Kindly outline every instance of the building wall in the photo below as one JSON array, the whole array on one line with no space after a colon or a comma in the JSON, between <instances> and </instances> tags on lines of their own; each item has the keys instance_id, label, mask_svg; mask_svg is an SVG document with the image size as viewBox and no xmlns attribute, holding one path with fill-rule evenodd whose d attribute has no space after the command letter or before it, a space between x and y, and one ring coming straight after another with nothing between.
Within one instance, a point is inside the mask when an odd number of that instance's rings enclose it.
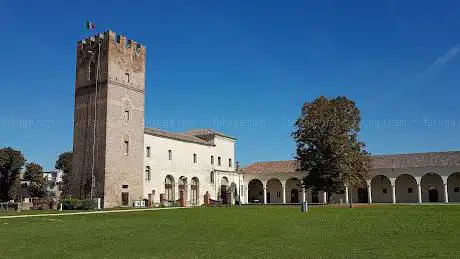
<instances>
[{"instance_id":1,"label":"building wall","mask_svg":"<svg viewBox=\"0 0 460 259\"><path fill-rule=\"evenodd\" d=\"M144 144L143 193L144 198L148 198L148 194L152 194L152 200L156 203L160 203L160 194L165 193L165 179L169 174L173 177L175 184L175 199L179 199L179 190L178 186L179 178L186 177L188 186L187 199L191 200L191 191L190 184L193 177L198 178L199 184L199 204L203 204L203 197L207 191L211 198L215 200L219 198L220 190L220 183L223 177L228 178L229 186L233 181L238 187L239 179L239 175L234 172L234 166L228 167L228 158L231 158L234 162L234 140L216 136L215 142L215 146L211 146L193 143L162 137L146 134L144 134ZM150 180L147 180L145 169L149 165L151 174ZM217 162L217 156L222 157L222 165L218 167ZM169 160L168 150L172 150L172 159ZM193 154L197 155L197 163L193 162ZM214 171L214 182L211 182L211 172ZM147 147L150 147L150 157L147 157ZM214 165L211 165L211 155L214 155ZM227 163L223 163L225 158Z\"/></svg>"}]
</instances>

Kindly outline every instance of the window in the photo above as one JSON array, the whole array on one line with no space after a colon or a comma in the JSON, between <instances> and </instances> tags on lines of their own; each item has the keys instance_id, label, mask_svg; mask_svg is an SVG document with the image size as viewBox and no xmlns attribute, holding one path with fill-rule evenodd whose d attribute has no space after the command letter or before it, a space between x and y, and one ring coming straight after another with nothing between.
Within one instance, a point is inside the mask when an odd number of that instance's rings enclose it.
<instances>
[{"instance_id":1,"label":"window","mask_svg":"<svg viewBox=\"0 0 460 259\"><path fill-rule=\"evenodd\" d=\"M277 192L277 198L280 198L281 194L281 192Z\"/></svg>"},{"instance_id":2,"label":"window","mask_svg":"<svg viewBox=\"0 0 460 259\"><path fill-rule=\"evenodd\" d=\"M459 191L460 193L460 188L458 187L454 187L454 192L458 193Z\"/></svg>"},{"instance_id":3,"label":"window","mask_svg":"<svg viewBox=\"0 0 460 259\"><path fill-rule=\"evenodd\" d=\"M408 188L408 193L413 193L413 188Z\"/></svg>"},{"instance_id":4,"label":"window","mask_svg":"<svg viewBox=\"0 0 460 259\"><path fill-rule=\"evenodd\" d=\"M195 154L193 154L193 163L197 163L197 155Z\"/></svg>"},{"instance_id":5,"label":"window","mask_svg":"<svg viewBox=\"0 0 460 259\"><path fill-rule=\"evenodd\" d=\"M145 173L146 180L149 181L151 180L151 173L150 166L146 166Z\"/></svg>"},{"instance_id":6,"label":"window","mask_svg":"<svg viewBox=\"0 0 460 259\"><path fill-rule=\"evenodd\" d=\"M210 175L210 182L213 183L214 183L214 172L211 172Z\"/></svg>"},{"instance_id":7,"label":"window","mask_svg":"<svg viewBox=\"0 0 460 259\"><path fill-rule=\"evenodd\" d=\"M130 82L130 77L129 73L125 73L124 77L124 81L128 83Z\"/></svg>"},{"instance_id":8,"label":"window","mask_svg":"<svg viewBox=\"0 0 460 259\"><path fill-rule=\"evenodd\" d=\"M172 160L172 150L168 150L168 159L171 160Z\"/></svg>"},{"instance_id":9,"label":"window","mask_svg":"<svg viewBox=\"0 0 460 259\"><path fill-rule=\"evenodd\" d=\"M123 190L124 189L127 189L128 187L128 185L122 185Z\"/></svg>"},{"instance_id":10,"label":"window","mask_svg":"<svg viewBox=\"0 0 460 259\"><path fill-rule=\"evenodd\" d=\"M129 111L130 110L125 110L124 115L124 119L125 121L129 121L130 116Z\"/></svg>"},{"instance_id":11,"label":"window","mask_svg":"<svg viewBox=\"0 0 460 259\"><path fill-rule=\"evenodd\" d=\"M229 159L229 167L232 167L232 159Z\"/></svg>"},{"instance_id":12,"label":"window","mask_svg":"<svg viewBox=\"0 0 460 259\"><path fill-rule=\"evenodd\" d=\"M129 141L124 141L125 149L125 154L127 155L129 152Z\"/></svg>"},{"instance_id":13,"label":"window","mask_svg":"<svg viewBox=\"0 0 460 259\"><path fill-rule=\"evenodd\" d=\"M221 166L221 157L218 157L218 166Z\"/></svg>"},{"instance_id":14,"label":"window","mask_svg":"<svg viewBox=\"0 0 460 259\"><path fill-rule=\"evenodd\" d=\"M149 146L147 146L146 149L146 157L150 157L151 156L151 152L150 154L151 150Z\"/></svg>"},{"instance_id":15,"label":"window","mask_svg":"<svg viewBox=\"0 0 460 259\"><path fill-rule=\"evenodd\" d=\"M214 156L211 156L211 165L214 165Z\"/></svg>"},{"instance_id":16,"label":"window","mask_svg":"<svg viewBox=\"0 0 460 259\"><path fill-rule=\"evenodd\" d=\"M382 191L385 195L387 193L387 189L385 188L384 187Z\"/></svg>"}]
</instances>

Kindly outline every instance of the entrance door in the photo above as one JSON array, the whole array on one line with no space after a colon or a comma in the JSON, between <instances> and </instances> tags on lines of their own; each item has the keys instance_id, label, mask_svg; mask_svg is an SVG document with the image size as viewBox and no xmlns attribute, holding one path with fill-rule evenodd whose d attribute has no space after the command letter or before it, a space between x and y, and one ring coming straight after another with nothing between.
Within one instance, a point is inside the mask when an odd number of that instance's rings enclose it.
<instances>
[{"instance_id":1,"label":"entrance door","mask_svg":"<svg viewBox=\"0 0 460 259\"><path fill-rule=\"evenodd\" d=\"M429 191L429 202L438 202L438 192L436 188L430 188Z\"/></svg>"},{"instance_id":2,"label":"entrance door","mask_svg":"<svg viewBox=\"0 0 460 259\"><path fill-rule=\"evenodd\" d=\"M129 204L129 193L127 192L122 192L122 206L128 206Z\"/></svg>"},{"instance_id":3,"label":"entrance door","mask_svg":"<svg viewBox=\"0 0 460 259\"><path fill-rule=\"evenodd\" d=\"M299 203L299 194L298 189L292 189L291 192L291 203Z\"/></svg>"},{"instance_id":4,"label":"entrance door","mask_svg":"<svg viewBox=\"0 0 460 259\"><path fill-rule=\"evenodd\" d=\"M224 185L222 185L221 188L221 192L222 204L227 204L227 187Z\"/></svg>"},{"instance_id":5,"label":"entrance door","mask_svg":"<svg viewBox=\"0 0 460 259\"><path fill-rule=\"evenodd\" d=\"M311 191L312 199L312 203L319 203L319 192L315 190L313 190Z\"/></svg>"},{"instance_id":6,"label":"entrance door","mask_svg":"<svg viewBox=\"0 0 460 259\"><path fill-rule=\"evenodd\" d=\"M267 192L266 202L269 203L270 203L270 192Z\"/></svg>"},{"instance_id":7,"label":"entrance door","mask_svg":"<svg viewBox=\"0 0 460 259\"><path fill-rule=\"evenodd\" d=\"M368 193L367 189L363 188L358 188L357 193L358 191L358 203L368 203Z\"/></svg>"}]
</instances>

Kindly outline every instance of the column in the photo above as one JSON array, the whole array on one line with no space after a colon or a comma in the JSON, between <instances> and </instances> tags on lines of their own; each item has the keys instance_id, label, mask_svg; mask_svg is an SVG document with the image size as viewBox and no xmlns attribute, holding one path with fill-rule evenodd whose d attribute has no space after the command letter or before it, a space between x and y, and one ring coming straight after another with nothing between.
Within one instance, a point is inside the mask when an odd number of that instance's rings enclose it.
<instances>
[{"instance_id":1,"label":"column","mask_svg":"<svg viewBox=\"0 0 460 259\"><path fill-rule=\"evenodd\" d=\"M349 191L348 186L345 186L345 203L349 203Z\"/></svg>"},{"instance_id":2,"label":"column","mask_svg":"<svg viewBox=\"0 0 460 259\"><path fill-rule=\"evenodd\" d=\"M305 188L302 187L302 202L306 202L306 193Z\"/></svg>"},{"instance_id":3,"label":"column","mask_svg":"<svg viewBox=\"0 0 460 259\"><path fill-rule=\"evenodd\" d=\"M266 204L267 204L267 189L264 185L264 187L263 190L264 188L263 195L263 203Z\"/></svg>"},{"instance_id":4,"label":"column","mask_svg":"<svg viewBox=\"0 0 460 259\"><path fill-rule=\"evenodd\" d=\"M327 192L323 192L323 203L327 203Z\"/></svg>"},{"instance_id":5,"label":"column","mask_svg":"<svg viewBox=\"0 0 460 259\"><path fill-rule=\"evenodd\" d=\"M188 205L191 204L191 189L190 184L186 184L186 206L190 206Z\"/></svg>"},{"instance_id":6,"label":"column","mask_svg":"<svg viewBox=\"0 0 460 259\"><path fill-rule=\"evenodd\" d=\"M244 187L244 198L246 202L247 205L249 203L249 199L248 192L249 187L247 186L248 187Z\"/></svg>"},{"instance_id":7,"label":"column","mask_svg":"<svg viewBox=\"0 0 460 259\"><path fill-rule=\"evenodd\" d=\"M371 184L371 180L369 180L367 181L368 193L368 203L370 203L371 205L372 201L372 191Z\"/></svg>"},{"instance_id":8,"label":"column","mask_svg":"<svg viewBox=\"0 0 460 259\"><path fill-rule=\"evenodd\" d=\"M286 202L286 192L285 185L283 185L282 188L282 199L284 205Z\"/></svg>"},{"instance_id":9,"label":"column","mask_svg":"<svg viewBox=\"0 0 460 259\"><path fill-rule=\"evenodd\" d=\"M444 186L444 202L447 203L448 203L449 199L448 198L448 184L447 186L448 177L446 176L442 176L442 178Z\"/></svg>"},{"instance_id":10,"label":"column","mask_svg":"<svg viewBox=\"0 0 460 259\"><path fill-rule=\"evenodd\" d=\"M392 200L393 204L396 204L396 200L395 185L393 184L391 184L392 190Z\"/></svg>"},{"instance_id":11,"label":"column","mask_svg":"<svg viewBox=\"0 0 460 259\"><path fill-rule=\"evenodd\" d=\"M418 203L420 203L421 205L422 201L422 196L421 181L421 177L414 177L416 181L417 185L418 197Z\"/></svg>"}]
</instances>

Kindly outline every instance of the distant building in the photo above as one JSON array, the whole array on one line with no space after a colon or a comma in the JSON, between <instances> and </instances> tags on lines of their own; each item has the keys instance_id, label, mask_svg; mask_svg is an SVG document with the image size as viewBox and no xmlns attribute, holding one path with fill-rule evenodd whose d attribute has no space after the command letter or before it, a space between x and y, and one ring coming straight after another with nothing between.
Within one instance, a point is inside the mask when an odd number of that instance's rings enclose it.
<instances>
[{"instance_id":1,"label":"distant building","mask_svg":"<svg viewBox=\"0 0 460 259\"><path fill-rule=\"evenodd\" d=\"M46 190L49 194L49 195L58 199L60 196L60 185L62 182L63 171L61 170L53 170L55 171L44 172L44 177L46 180Z\"/></svg>"}]
</instances>

